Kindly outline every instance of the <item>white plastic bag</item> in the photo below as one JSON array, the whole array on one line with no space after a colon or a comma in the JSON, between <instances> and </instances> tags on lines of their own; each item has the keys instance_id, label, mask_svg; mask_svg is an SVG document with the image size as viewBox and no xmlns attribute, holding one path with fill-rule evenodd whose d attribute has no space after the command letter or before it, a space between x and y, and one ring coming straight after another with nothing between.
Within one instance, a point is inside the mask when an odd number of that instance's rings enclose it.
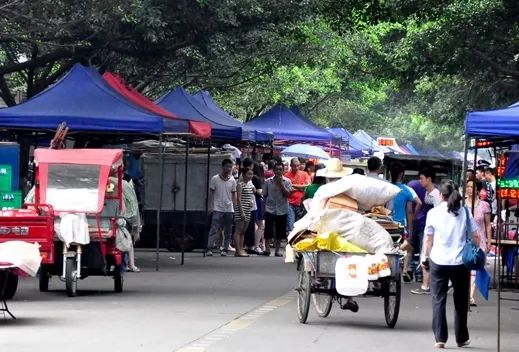
<instances>
[{"instance_id":1,"label":"white plastic bag","mask_svg":"<svg viewBox=\"0 0 519 352\"><path fill-rule=\"evenodd\" d=\"M287 244L285 248L285 263L294 263L295 261L295 252L291 245L289 244Z\"/></svg>"},{"instance_id":2,"label":"white plastic bag","mask_svg":"<svg viewBox=\"0 0 519 352\"><path fill-rule=\"evenodd\" d=\"M400 192L400 188L386 181L368 177L361 175L356 174L346 176L335 182L321 186L315 194L310 209L322 209L325 200L339 194L343 193L357 201L360 210L369 210L375 206L383 205L390 201Z\"/></svg>"},{"instance_id":3,"label":"white plastic bag","mask_svg":"<svg viewBox=\"0 0 519 352\"><path fill-rule=\"evenodd\" d=\"M391 275L391 270L387 256L381 253L379 253L375 255L376 260L378 264L379 277L384 278L382 277L387 277Z\"/></svg>"},{"instance_id":4,"label":"white plastic bag","mask_svg":"<svg viewBox=\"0 0 519 352\"><path fill-rule=\"evenodd\" d=\"M353 256L346 258L339 258L336 262L335 272L336 280L336 289L339 294L346 296L355 296L365 294L368 288L368 274L367 276L368 267L366 259L362 256Z\"/></svg>"},{"instance_id":5,"label":"white plastic bag","mask_svg":"<svg viewBox=\"0 0 519 352\"><path fill-rule=\"evenodd\" d=\"M41 263L41 256L39 250L40 245L37 243L32 243L21 241L8 241L0 244L0 263L10 263L27 274L34 277L36 275Z\"/></svg>"},{"instance_id":6,"label":"white plastic bag","mask_svg":"<svg viewBox=\"0 0 519 352\"><path fill-rule=\"evenodd\" d=\"M367 262L368 268L368 280L370 281L374 281L378 279L379 277L379 267L377 259L375 255L366 255L365 257Z\"/></svg>"},{"instance_id":7,"label":"white plastic bag","mask_svg":"<svg viewBox=\"0 0 519 352\"><path fill-rule=\"evenodd\" d=\"M87 219L85 214L79 213L67 213L61 215L61 220L59 224L59 230L58 235L59 239L65 243L68 248L72 242L73 243L83 245L90 244L90 238Z\"/></svg>"},{"instance_id":8,"label":"white plastic bag","mask_svg":"<svg viewBox=\"0 0 519 352\"><path fill-rule=\"evenodd\" d=\"M391 236L387 231L374 221L358 213L344 209L331 209L323 211L319 220L314 223L311 230L318 233L322 233L330 231L336 232L350 242L370 253L385 252L393 249L393 241Z\"/></svg>"}]
</instances>

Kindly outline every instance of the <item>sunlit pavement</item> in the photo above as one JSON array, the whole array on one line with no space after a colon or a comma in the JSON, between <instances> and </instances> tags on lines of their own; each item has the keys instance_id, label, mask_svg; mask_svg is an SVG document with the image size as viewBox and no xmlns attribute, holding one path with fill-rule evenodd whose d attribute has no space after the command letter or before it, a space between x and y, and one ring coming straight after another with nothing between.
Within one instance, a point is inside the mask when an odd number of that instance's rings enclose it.
<instances>
[{"instance_id":1,"label":"sunlit pavement","mask_svg":"<svg viewBox=\"0 0 519 352\"><path fill-rule=\"evenodd\" d=\"M403 285L404 294L398 323L394 330L385 326L382 298L359 298L360 311L356 314L333 307L330 317L323 319L311 311L308 324L302 325L297 321L294 286L296 279L295 265L283 264L283 258L251 257L247 258L219 257L202 258L200 253L187 254L184 266L179 265L180 253L160 252L160 272L155 271L154 252L142 251L137 253L137 261L143 272L126 274L123 294L114 294L112 278L90 277L78 283L79 297L66 298L63 283L53 278L49 293L39 293L36 279L22 279L17 295L8 305L18 319L0 318L0 352L73 350L84 351L226 351L414 351L432 350L432 343L430 296L415 296L408 292L417 285ZM471 351L496 351L497 313L495 291L491 291L491 302L484 302L480 299L479 304L470 314ZM502 351L519 351L519 311L510 309L519 303L504 300L502 311ZM452 333L446 348L456 348L452 328L452 314L448 314Z\"/></svg>"}]
</instances>

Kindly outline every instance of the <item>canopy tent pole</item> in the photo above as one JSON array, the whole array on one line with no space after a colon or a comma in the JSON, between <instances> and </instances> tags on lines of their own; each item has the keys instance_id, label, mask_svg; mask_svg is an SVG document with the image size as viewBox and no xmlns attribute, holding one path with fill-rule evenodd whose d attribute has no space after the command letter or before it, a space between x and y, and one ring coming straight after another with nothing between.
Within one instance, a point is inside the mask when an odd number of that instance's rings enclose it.
<instances>
[{"instance_id":1,"label":"canopy tent pole","mask_svg":"<svg viewBox=\"0 0 519 352\"><path fill-rule=\"evenodd\" d=\"M468 152L470 145L470 138L467 136L465 136L464 155L463 165L462 174L462 182L467 172L468 166ZM464 196L466 193L466 185L467 181L466 179L464 183L463 181L463 187L462 191ZM462 203L465 207L465 197L463 197L462 199Z\"/></svg>"},{"instance_id":2,"label":"canopy tent pole","mask_svg":"<svg viewBox=\"0 0 519 352\"><path fill-rule=\"evenodd\" d=\"M189 153L190 139L188 136L186 140L185 163L184 196L184 204L183 219L182 240L182 244L181 249L182 247L181 260L181 265L184 265L185 253L185 242L186 238L187 220L187 194L188 188L187 190L188 182L188 165Z\"/></svg>"},{"instance_id":3,"label":"canopy tent pole","mask_svg":"<svg viewBox=\"0 0 519 352\"><path fill-rule=\"evenodd\" d=\"M501 251L502 227L501 207L501 203L500 198L497 202L497 223L496 236L497 242L494 265L494 269L499 264L499 268L497 272L497 291L498 295L497 308L497 352L501 352L500 348L501 326L501 289L502 291L501 282L501 268L503 265L503 257ZM495 196L497 200L498 194L499 184L500 183L496 182ZM494 152L497 162L499 159L497 156L496 152ZM501 262L496 259L499 254Z\"/></svg>"},{"instance_id":4,"label":"canopy tent pole","mask_svg":"<svg viewBox=\"0 0 519 352\"><path fill-rule=\"evenodd\" d=\"M471 203L472 210L472 214L474 215L475 199L476 190L476 186L474 182L473 185L472 205ZM474 174L475 172L477 160L478 151L477 144L474 150Z\"/></svg>"},{"instance_id":5,"label":"canopy tent pole","mask_svg":"<svg viewBox=\"0 0 519 352\"><path fill-rule=\"evenodd\" d=\"M206 194L205 211L206 215L205 219L206 219L205 223L204 234L203 239L204 237L204 244L203 257L207 256L206 255L208 242L208 233L210 224L209 221L209 203L208 205L209 197L209 192L210 170L210 155L212 144L212 142L210 138L208 142L207 158L207 162L206 185Z\"/></svg>"},{"instance_id":6,"label":"canopy tent pole","mask_svg":"<svg viewBox=\"0 0 519 352\"><path fill-rule=\"evenodd\" d=\"M160 234L161 216L163 197L164 172L164 161L163 138L163 134L159 134L159 164L160 180L159 191L160 189L159 196L159 202L157 212L156 239L156 271L159 271L159 262L160 240Z\"/></svg>"}]
</instances>

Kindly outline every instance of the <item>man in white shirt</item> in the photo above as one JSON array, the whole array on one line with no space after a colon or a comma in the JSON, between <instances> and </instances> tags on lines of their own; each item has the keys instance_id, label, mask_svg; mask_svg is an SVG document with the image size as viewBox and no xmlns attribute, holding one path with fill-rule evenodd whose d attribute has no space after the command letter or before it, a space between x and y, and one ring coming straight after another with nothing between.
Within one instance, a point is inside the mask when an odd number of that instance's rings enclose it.
<instances>
[{"instance_id":1,"label":"man in white shirt","mask_svg":"<svg viewBox=\"0 0 519 352\"><path fill-rule=\"evenodd\" d=\"M215 238L219 232L223 227L224 235L224 246L221 255L226 256L232 237L232 231L234 212L234 206L236 203L236 192L237 184L232 175L233 163L229 158L222 161L222 170L219 174L212 177L209 184L208 210L212 215L211 226L208 238L208 248L206 252L207 257L213 255L211 250L214 246L215 242Z\"/></svg>"},{"instance_id":2,"label":"man in white shirt","mask_svg":"<svg viewBox=\"0 0 519 352\"><path fill-rule=\"evenodd\" d=\"M433 169L429 168L420 171L419 173L420 185L425 188L426 191L424 199L424 208L427 212L431 209L440 205L442 201L442 198L440 192L436 187L434 183L435 173ZM425 294L430 295L430 290L429 283L430 281L429 272L423 270L423 281L421 287L417 289L411 291L411 293L416 294ZM420 241L422 245L423 248L423 241ZM422 253L422 247L419 252Z\"/></svg>"}]
</instances>

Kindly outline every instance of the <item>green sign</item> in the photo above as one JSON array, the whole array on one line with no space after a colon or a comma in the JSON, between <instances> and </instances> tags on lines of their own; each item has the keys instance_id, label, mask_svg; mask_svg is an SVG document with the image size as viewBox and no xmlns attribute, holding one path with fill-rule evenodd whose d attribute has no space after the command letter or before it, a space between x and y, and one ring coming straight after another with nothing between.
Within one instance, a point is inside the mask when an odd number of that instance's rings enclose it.
<instances>
[{"instance_id":1,"label":"green sign","mask_svg":"<svg viewBox=\"0 0 519 352\"><path fill-rule=\"evenodd\" d=\"M507 188L508 189L519 189L519 179L499 179L498 182L499 187L503 189Z\"/></svg>"},{"instance_id":2,"label":"green sign","mask_svg":"<svg viewBox=\"0 0 519 352\"><path fill-rule=\"evenodd\" d=\"M0 210L20 209L22 205L22 195L21 191L10 191L8 192L0 192Z\"/></svg>"},{"instance_id":3,"label":"green sign","mask_svg":"<svg viewBox=\"0 0 519 352\"><path fill-rule=\"evenodd\" d=\"M0 165L0 191L11 191L12 189L12 166L10 165Z\"/></svg>"}]
</instances>

